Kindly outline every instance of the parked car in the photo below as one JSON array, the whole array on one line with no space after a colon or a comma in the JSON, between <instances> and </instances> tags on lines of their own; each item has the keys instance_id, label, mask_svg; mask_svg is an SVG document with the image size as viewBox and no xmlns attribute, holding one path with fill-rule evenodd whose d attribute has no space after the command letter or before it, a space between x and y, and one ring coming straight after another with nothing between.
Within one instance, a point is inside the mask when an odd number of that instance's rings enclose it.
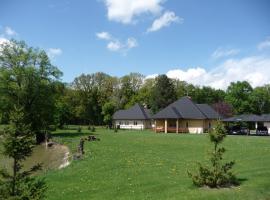
<instances>
[{"instance_id":1,"label":"parked car","mask_svg":"<svg viewBox=\"0 0 270 200\"><path fill-rule=\"evenodd\" d=\"M235 135L248 135L250 134L250 130L246 127L238 126L231 126L233 127L229 127L228 130L228 134Z\"/></svg>"},{"instance_id":2,"label":"parked car","mask_svg":"<svg viewBox=\"0 0 270 200\"><path fill-rule=\"evenodd\" d=\"M262 127L258 127L256 131L256 134L261 135L268 135L268 131L267 127L263 126Z\"/></svg>"}]
</instances>

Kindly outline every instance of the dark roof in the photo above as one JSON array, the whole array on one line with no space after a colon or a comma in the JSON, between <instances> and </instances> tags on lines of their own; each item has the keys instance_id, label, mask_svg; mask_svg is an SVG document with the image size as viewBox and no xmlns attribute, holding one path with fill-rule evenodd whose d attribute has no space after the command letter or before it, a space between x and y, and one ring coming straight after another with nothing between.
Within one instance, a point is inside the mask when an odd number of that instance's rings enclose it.
<instances>
[{"instance_id":1,"label":"dark roof","mask_svg":"<svg viewBox=\"0 0 270 200\"><path fill-rule=\"evenodd\" d=\"M209 105L205 104L196 104L188 97L183 97L168 106L153 116L152 118L157 119L208 119L216 119L220 117L220 115L212 108Z\"/></svg>"},{"instance_id":2,"label":"dark roof","mask_svg":"<svg viewBox=\"0 0 270 200\"><path fill-rule=\"evenodd\" d=\"M244 115L240 115L224 119L221 121L228 122L235 122L239 121L250 122L258 122L263 121L263 117L258 115L252 114L242 114Z\"/></svg>"},{"instance_id":3,"label":"dark roof","mask_svg":"<svg viewBox=\"0 0 270 200\"><path fill-rule=\"evenodd\" d=\"M223 117L210 106L207 104L197 104L198 107L201 111L202 112L205 114L208 119L216 119L221 118Z\"/></svg>"},{"instance_id":4,"label":"dark roof","mask_svg":"<svg viewBox=\"0 0 270 200\"><path fill-rule=\"evenodd\" d=\"M142 106L138 104L136 104L130 108L129 109L116 111L113 116L113 119L116 120L143 120L150 119L150 111Z\"/></svg>"},{"instance_id":5,"label":"dark roof","mask_svg":"<svg viewBox=\"0 0 270 200\"><path fill-rule=\"evenodd\" d=\"M270 122L270 114L265 114L261 115L263 121L266 122Z\"/></svg>"}]
</instances>

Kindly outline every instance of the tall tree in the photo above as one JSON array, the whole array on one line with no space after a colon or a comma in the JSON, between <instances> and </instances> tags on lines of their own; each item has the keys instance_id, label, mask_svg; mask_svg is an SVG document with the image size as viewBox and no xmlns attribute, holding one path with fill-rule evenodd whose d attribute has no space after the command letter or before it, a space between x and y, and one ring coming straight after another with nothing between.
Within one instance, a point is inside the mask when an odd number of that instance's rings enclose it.
<instances>
[{"instance_id":1,"label":"tall tree","mask_svg":"<svg viewBox=\"0 0 270 200\"><path fill-rule=\"evenodd\" d=\"M25 42L12 40L13 41L1 45L0 64L0 110L4 113L10 114L14 105L20 105L25 113L24 118L26 124L30 124L30 130L36 134L37 142L42 142L45 138L44 130L48 129L48 127L53 121L53 114L55 106L55 83L62 74L56 67L51 64L48 57L44 51L27 46ZM7 105L4 105L6 101Z\"/></svg>"},{"instance_id":2,"label":"tall tree","mask_svg":"<svg viewBox=\"0 0 270 200\"><path fill-rule=\"evenodd\" d=\"M149 108L151 107L151 103L150 101L152 93L152 88L153 90L155 80L153 79L146 79L144 82L144 83L137 93L138 94L135 94L127 105L127 107L130 107L137 103L141 103L140 104L145 106Z\"/></svg>"},{"instance_id":3,"label":"tall tree","mask_svg":"<svg viewBox=\"0 0 270 200\"><path fill-rule=\"evenodd\" d=\"M227 89L226 94L225 101L232 105L236 114L251 113L252 109L250 107L250 99L253 89L250 84L246 81L241 82L239 81L235 83L231 83L229 87Z\"/></svg>"},{"instance_id":4,"label":"tall tree","mask_svg":"<svg viewBox=\"0 0 270 200\"><path fill-rule=\"evenodd\" d=\"M225 92L221 90L217 90L213 88L206 86L202 86L204 87L196 87L195 91L192 97L192 99L198 103L200 103L213 104L219 102L224 101L225 96Z\"/></svg>"},{"instance_id":5,"label":"tall tree","mask_svg":"<svg viewBox=\"0 0 270 200\"><path fill-rule=\"evenodd\" d=\"M110 128L112 125L113 118L112 117L116 109L116 107L114 103L112 102L106 102L102 107L103 120L105 124L109 126Z\"/></svg>"},{"instance_id":6,"label":"tall tree","mask_svg":"<svg viewBox=\"0 0 270 200\"><path fill-rule=\"evenodd\" d=\"M138 73L131 73L128 75L124 76L120 78L120 82L119 93L118 91L119 98L120 108L126 108L130 106L130 102L135 95L137 95L141 87L142 87L144 76Z\"/></svg>"},{"instance_id":7,"label":"tall tree","mask_svg":"<svg viewBox=\"0 0 270 200\"><path fill-rule=\"evenodd\" d=\"M256 87L252 92L252 93L250 97L250 101L251 111L256 114L259 114L270 113L270 85L266 85L261 87Z\"/></svg>"},{"instance_id":8,"label":"tall tree","mask_svg":"<svg viewBox=\"0 0 270 200\"><path fill-rule=\"evenodd\" d=\"M184 81L181 81L177 79L174 79L172 80L175 86L175 87L177 98L180 98L184 96L189 96L193 98L195 94L196 90L196 87L195 86Z\"/></svg>"},{"instance_id":9,"label":"tall tree","mask_svg":"<svg viewBox=\"0 0 270 200\"><path fill-rule=\"evenodd\" d=\"M159 75L155 80L155 84L153 88L150 103L151 101L151 109L153 113L155 113L161 109L167 106L176 100L176 94L174 85L171 79L170 79L165 75Z\"/></svg>"},{"instance_id":10,"label":"tall tree","mask_svg":"<svg viewBox=\"0 0 270 200\"><path fill-rule=\"evenodd\" d=\"M31 131L30 127L25 122L25 116L24 109L18 105L14 105L14 109L10 114L10 119L11 119L9 127L4 130L4 138L3 143L4 149L3 154L9 158L13 160L11 174L6 170L0 170L0 180L2 180L0 187L0 199L23 199L27 200L34 199L40 199L44 197L44 193L46 186L44 180L35 178L35 177L30 175L42 167L38 164L34 166L28 171L22 171L22 163L25 159L31 155L34 144L34 135Z\"/></svg>"}]
</instances>

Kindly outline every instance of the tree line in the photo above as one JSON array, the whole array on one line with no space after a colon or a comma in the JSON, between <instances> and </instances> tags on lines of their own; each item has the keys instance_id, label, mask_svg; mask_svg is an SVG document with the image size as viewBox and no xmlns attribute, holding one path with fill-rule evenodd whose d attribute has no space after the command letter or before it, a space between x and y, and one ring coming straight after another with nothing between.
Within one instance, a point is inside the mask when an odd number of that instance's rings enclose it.
<instances>
[{"instance_id":1,"label":"tree line","mask_svg":"<svg viewBox=\"0 0 270 200\"><path fill-rule=\"evenodd\" d=\"M31 130L36 133L38 142L44 140L44 132L52 125L62 128L65 124L108 125L112 123L112 116L115 111L121 109L126 109L137 103L139 103L150 109L155 113L174 101L183 96L190 96L192 100L198 103L207 103L226 117L232 116L234 114L252 113L257 114L270 113L270 85L266 85L254 88L246 81L231 83L226 90L216 89L206 86L197 86L184 81L169 78L165 75L160 75L156 78L146 79L145 76L139 73L133 73L120 77L111 76L105 73L100 72L89 74L83 74L77 77L70 83L65 83L61 81L62 73L56 66L52 65L45 51L28 46L25 42L19 41L12 41L12 44L1 45L0 64L0 122L4 124L8 123L10 119L10 114L13 110L14 105L18 104L26 114L24 119L26 124L30 124Z\"/></svg>"}]
</instances>

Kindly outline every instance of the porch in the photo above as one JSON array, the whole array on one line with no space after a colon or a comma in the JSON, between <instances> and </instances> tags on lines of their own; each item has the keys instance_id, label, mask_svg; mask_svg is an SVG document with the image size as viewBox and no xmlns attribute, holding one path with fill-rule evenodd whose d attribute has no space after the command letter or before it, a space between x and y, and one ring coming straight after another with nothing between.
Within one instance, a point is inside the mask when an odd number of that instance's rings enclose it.
<instances>
[{"instance_id":1,"label":"porch","mask_svg":"<svg viewBox=\"0 0 270 200\"><path fill-rule=\"evenodd\" d=\"M168 133L197 133L199 134L204 133L209 131L215 123L215 121L211 120L204 120L186 119L156 119L155 122L154 131L157 133L161 132Z\"/></svg>"},{"instance_id":2,"label":"porch","mask_svg":"<svg viewBox=\"0 0 270 200\"><path fill-rule=\"evenodd\" d=\"M168 133L189 133L189 131L188 127L184 127L183 121L170 119L166 119L164 120L155 120L155 124L154 131L157 133L161 132Z\"/></svg>"}]
</instances>

